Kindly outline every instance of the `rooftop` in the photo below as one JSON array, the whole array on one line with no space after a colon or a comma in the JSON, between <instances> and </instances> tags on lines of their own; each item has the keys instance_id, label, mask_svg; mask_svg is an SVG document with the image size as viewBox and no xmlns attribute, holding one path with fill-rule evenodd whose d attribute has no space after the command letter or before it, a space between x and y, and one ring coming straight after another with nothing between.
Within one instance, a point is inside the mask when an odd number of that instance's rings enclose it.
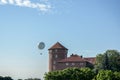
<instances>
[{"instance_id":1,"label":"rooftop","mask_svg":"<svg viewBox=\"0 0 120 80\"><path fill-rule=\"evenodd\" d=\"M50 48L47 50L56 49L64 49L68 50L68 49L58 42L55 44Z\"/></svg>"},{"instance_id":2,"label":"rooftop","mask_svg":"<svg viewBox=\"0 0 120 80\"><path fill-rule=\"evenodd\" d=\"M59 62L83 62L87 61L83 58L81 58L83 57L76 54L74 55L73 53L71 56L65 59L60 60Z\"/></svg>"},{"instance_id":3,"label":"rooftop","mask_svg":"<svg viewBox=\"0 0 120 80\"><path fill-rule=\"evenodd\" d=\"M83 58L83 57L76 54L72 54L71 56L65 59L60 60L59 62L89 62L93 64L95 63L95 57L93 57Z\"/></svg>"}]
</instances>

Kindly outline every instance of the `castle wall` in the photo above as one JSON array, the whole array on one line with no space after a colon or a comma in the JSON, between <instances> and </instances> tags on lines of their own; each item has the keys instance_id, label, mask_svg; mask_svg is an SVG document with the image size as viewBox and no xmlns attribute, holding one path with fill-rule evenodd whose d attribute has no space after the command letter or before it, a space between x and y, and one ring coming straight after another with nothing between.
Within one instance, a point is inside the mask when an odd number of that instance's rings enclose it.
<instances>
[{"instance_id":1,"label":"castle wall","mask_svg":"<svg viewBox=\"0 0 120 80\"><path fill-rule=\"evenodd\" d=\"M66 68L75 67L81 68L82 67L86 67L86 62L63 62L65 63L61 62L63 63L59 62L56 68L56 70L62 70Z\"/></svg>"}]
</instances>

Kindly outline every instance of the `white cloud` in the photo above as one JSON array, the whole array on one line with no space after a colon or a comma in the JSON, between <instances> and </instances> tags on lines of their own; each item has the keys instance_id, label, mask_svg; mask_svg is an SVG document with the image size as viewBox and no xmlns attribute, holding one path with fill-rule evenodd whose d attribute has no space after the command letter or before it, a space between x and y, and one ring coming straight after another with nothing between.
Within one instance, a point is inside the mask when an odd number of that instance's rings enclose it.
<instances>
[{"instance_id":1,"label":"white cloud","mask_svg":"<svg viewBox=\"0 0 120 80\"><path fill-rule=\"evenodd\" d=\"M7 4L7 0L1 0L0 3L5 4Z\"/></svg>"},{"instance_id":2,"label":"white cloud","mask_svg":"<svg viewBox=\"0 0 120 80\"><path fill-rule=\"evenodd\" d=\"M9 0L10 5L11 4L14 4L14 0Z\"/></svg>"},{"instance_id":3,"label":"white cloud","mask_svg":"<svg viewBox=\"0 0 120 80\"><path fill-rule=\"evenodd\" d=\"M40 3L34 3L29 0L0 0L0 4L6 5L4 4L15 5L20 7L24 7L35 8L39 9L41 11L49 11L47 10L51 9L51 5L50 4Z\"/></svg>"}]
</instances>

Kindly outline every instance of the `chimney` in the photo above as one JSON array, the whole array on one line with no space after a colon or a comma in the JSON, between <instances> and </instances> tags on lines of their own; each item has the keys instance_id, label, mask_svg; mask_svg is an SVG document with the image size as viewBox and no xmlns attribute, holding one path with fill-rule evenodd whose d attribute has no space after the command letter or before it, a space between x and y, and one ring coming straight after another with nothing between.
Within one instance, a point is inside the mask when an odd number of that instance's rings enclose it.
<instances>
[{"instance_id":1,"label":"chimney","mask_svg":"<svg viewBox=\"0 0 120 80\"><path fill-rule=\"evenodd\" d=\"M82 54L80 57L83 58Z\"/></svg>"}]
</instances>

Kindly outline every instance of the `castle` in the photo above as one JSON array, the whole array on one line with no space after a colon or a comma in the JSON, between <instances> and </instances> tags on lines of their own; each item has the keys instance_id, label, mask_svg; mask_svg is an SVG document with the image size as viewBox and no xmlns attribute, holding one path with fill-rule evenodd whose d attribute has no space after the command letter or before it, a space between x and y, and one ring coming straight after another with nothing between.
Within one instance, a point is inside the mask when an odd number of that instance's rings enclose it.
<instances>
[{"instance_id":1,"label":"castle","mask_svg":"<svg viewBox=\"0 0 120 80\"><path fill-rule=\"evenodd\" d=\"M58 42L57 43L52 46L52 47L48 49L49 51L49 71L62 70L69 67L80 67L78 68L84 67L88 67L93 68L95 63L95 57L88 57L84 58L83 56L76 55L78 54L73 54L69 57L67 57L68 49Z\"/></svg>"}]
</instances>

